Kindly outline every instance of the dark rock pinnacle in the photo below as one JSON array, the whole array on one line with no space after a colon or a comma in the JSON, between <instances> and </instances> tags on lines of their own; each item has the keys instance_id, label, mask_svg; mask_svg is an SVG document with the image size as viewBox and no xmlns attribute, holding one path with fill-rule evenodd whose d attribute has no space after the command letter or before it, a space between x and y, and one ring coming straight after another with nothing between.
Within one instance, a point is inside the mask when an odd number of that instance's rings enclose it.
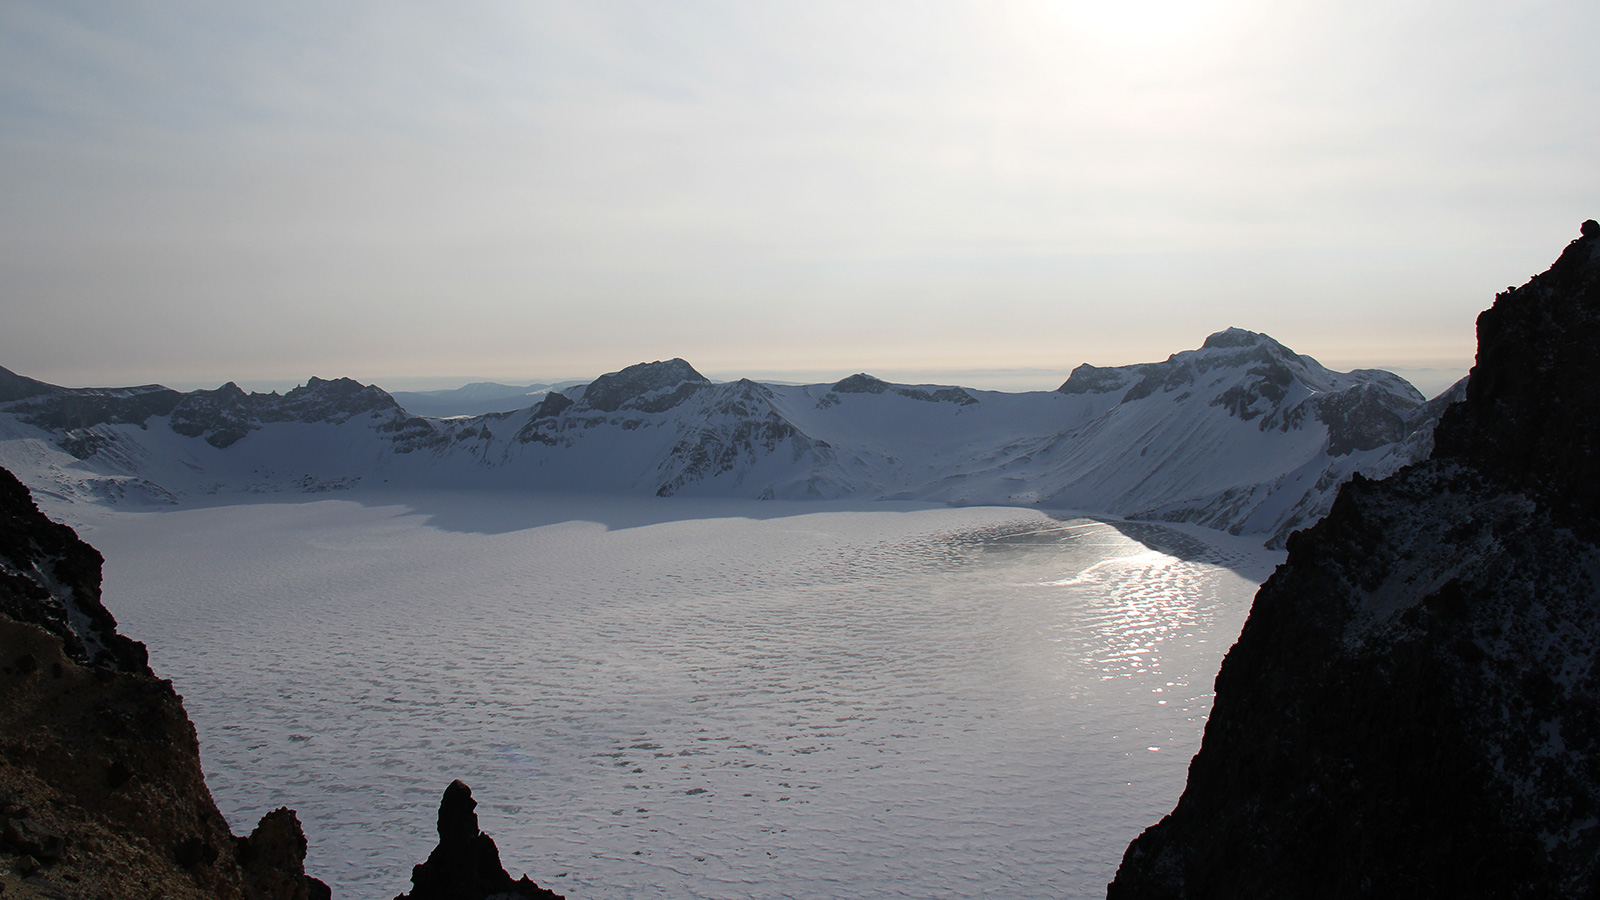
<instances>
[{"instance_id":1,"label":"dark rock pinnacle","mask_svg":"<svg viewBox=\"0 0 1600 900\"><path fill-rule=\"evenodd\" d=\"M562 896L540 887L525 876L515 882L502 866L497 847L491 837L480 830L471 791L465 783L455 780L443 793L438 820L439 843L425 863L414 867L412 877L412 892L398 896L395 900L485 900L489 897L534 900L564 900Z\"/></svg>"}]
</instances>

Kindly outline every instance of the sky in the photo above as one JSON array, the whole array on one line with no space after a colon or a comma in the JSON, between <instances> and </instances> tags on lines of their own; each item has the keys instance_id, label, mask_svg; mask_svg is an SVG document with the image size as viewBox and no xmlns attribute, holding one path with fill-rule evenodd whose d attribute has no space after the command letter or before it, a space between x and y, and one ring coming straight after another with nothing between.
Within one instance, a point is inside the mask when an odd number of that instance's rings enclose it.
<instances>
[{"instance_id":1,"label":"sky","mask_svg":"<svg viewBox=\"0 0 1600 900\"><path fill-rule=\"evenodd\" d=\"M96 2L0 0L0 366L56 384L276 387L341 375L401 388L586 379L639 361L683 357L709 376L825 381L863 370L887 378L1009 389L1053 389L1076 364L1117 365L1163 359L1230 325L1262 332L1335 368L1391 367L1433 394L1471 366L1475 317L1499 291L1545 269L1600 204L1600 5L1591 1L981 0L462 2Z\"/></svg>"}]
</instances>

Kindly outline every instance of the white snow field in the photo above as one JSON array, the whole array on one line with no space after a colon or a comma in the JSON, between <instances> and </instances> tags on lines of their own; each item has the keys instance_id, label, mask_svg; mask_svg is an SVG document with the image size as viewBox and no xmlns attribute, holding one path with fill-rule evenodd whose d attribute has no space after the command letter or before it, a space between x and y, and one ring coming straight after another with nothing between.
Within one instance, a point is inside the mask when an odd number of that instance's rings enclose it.
<instances>
[{"instance_id":1,"label":"white snow field","mask_svg":"<svg viewBox=\"0 0 1600 900\"><path fill-rule=\"evenodd\" d=\"M1129 840L1172 808L1199 742L1219 661L1237 636L1257 584L1282 555L1212 531L1050 516L1028 509L893 503L772 502L419 491L397 495L135 512L75 507L84 535L107 557L105 595L124 632L148 643L156 672L174 680L198 729L209 783L236 832L280 804L297 809L310 838L308 868L347 900L393 898L433 847L437 800L454 777L469 783L507 868L577 900L638 898L1101 897Z\"/></svg>"}]
</instances>

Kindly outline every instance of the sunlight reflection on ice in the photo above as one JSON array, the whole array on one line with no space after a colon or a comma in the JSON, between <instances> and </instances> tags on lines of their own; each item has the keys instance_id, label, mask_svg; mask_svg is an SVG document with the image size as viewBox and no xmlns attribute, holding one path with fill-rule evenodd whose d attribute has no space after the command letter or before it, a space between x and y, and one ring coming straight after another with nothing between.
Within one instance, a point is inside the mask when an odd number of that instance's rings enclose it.
<instances>
[{"instance_id":1,"label":"sunlight reflection on ice","mask_svg":"<svg viewBox=\"0 0 1600 900\"><path fill-rule=\"evenodd\" d=\"M237 831L278 804L298 808L311 837L309 868L349 899L393 897L432 846L434 804L452 777L470 782L507 867L581 900L648 897L1101 896L1128 840L1172 807L1210 704L1210 682L1272 557L1236 545L1226 552L1170 530L991 508L931 509L883 504L866 511L823 511L809 504L729 504L664 522L660 505L599 503L573 516L477 497L433 500L432 514L339 501L198 510L116 519L93 535L108 559L106 593L126 631L150 644L155 667L177 683L197 724L213 792ZM481 530L439 528L477 516L532 525Z\"/></svg>"}]
</instances>

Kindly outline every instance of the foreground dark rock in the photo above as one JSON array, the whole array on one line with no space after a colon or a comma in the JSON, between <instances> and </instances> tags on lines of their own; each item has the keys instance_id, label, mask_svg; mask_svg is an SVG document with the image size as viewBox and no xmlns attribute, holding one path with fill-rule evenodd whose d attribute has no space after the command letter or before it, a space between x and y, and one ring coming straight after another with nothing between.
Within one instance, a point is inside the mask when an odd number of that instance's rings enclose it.
<instances>
[{"instance_id":1,"label":"foreground dark rock","mask_svg":"<svg viewBox=\"0 0 1600 900\"><path fill-rule=\"evenodd\" d=\"M270 813L250 838L232 837L203 780L195 731L170 683L149 673L142 646L118 634L113 617L99 602L101 556L67 528L45 519L12 474L0 468L0 897L224 898L228 900L306 900L328 896L328 887L304 874L305 838L292 811Z\"/></svg>"},{"instance_id":2,"label":"foreground dark rock","mask_svg":"<svg viewBox=\"0 0 1600 900\"><path fill-rule=\"evenodd\" d=\"M100 602L102 557L95 549L80 540L71 528L50 521L35 508L28 490L11 473L0 468L0 614L41 627L61 640L68 655L78 662L149 675L145 646L118 634L114 617Z\"/></svg>"},{"instance_id":3,"label":"foreground dark rock","mask_svg":"<svg viewBox=\"0 0 1600 900\"><path fill-rule=\"evenodd\" d=\"M1307 897L1600 897L1600 393L1593 388L1600 347L1600 226L1590 221L1549 271L1504 294L1479 318L1479 354L1462 403L1449 409L1437 430L1432 458L1378 482L1357 478L1345 486L1325 520L1290 539L1288 560L1261 589L1241 636L1221 667L1212 715L1177 808L1131 844L1107 896L1114 898Z\"/></svg>"},{"instance_id":4,"label":"foreground dark rock","mask_svg":"<svg viewBox=\"0 0 1600 900\"><path fill-rule=\"evenodd\" d=\"M491 837L480 830L475 810L476 804L467 785L457 779L447 787L442 798L438 820L439 843L426 862L413 868L411 893L399 895L395 900L485 900L492 897L508 900L563 900L562 896L540 887L527 877L513 881L501 864L497 847Z\"/></svg>"}]
</instances>

